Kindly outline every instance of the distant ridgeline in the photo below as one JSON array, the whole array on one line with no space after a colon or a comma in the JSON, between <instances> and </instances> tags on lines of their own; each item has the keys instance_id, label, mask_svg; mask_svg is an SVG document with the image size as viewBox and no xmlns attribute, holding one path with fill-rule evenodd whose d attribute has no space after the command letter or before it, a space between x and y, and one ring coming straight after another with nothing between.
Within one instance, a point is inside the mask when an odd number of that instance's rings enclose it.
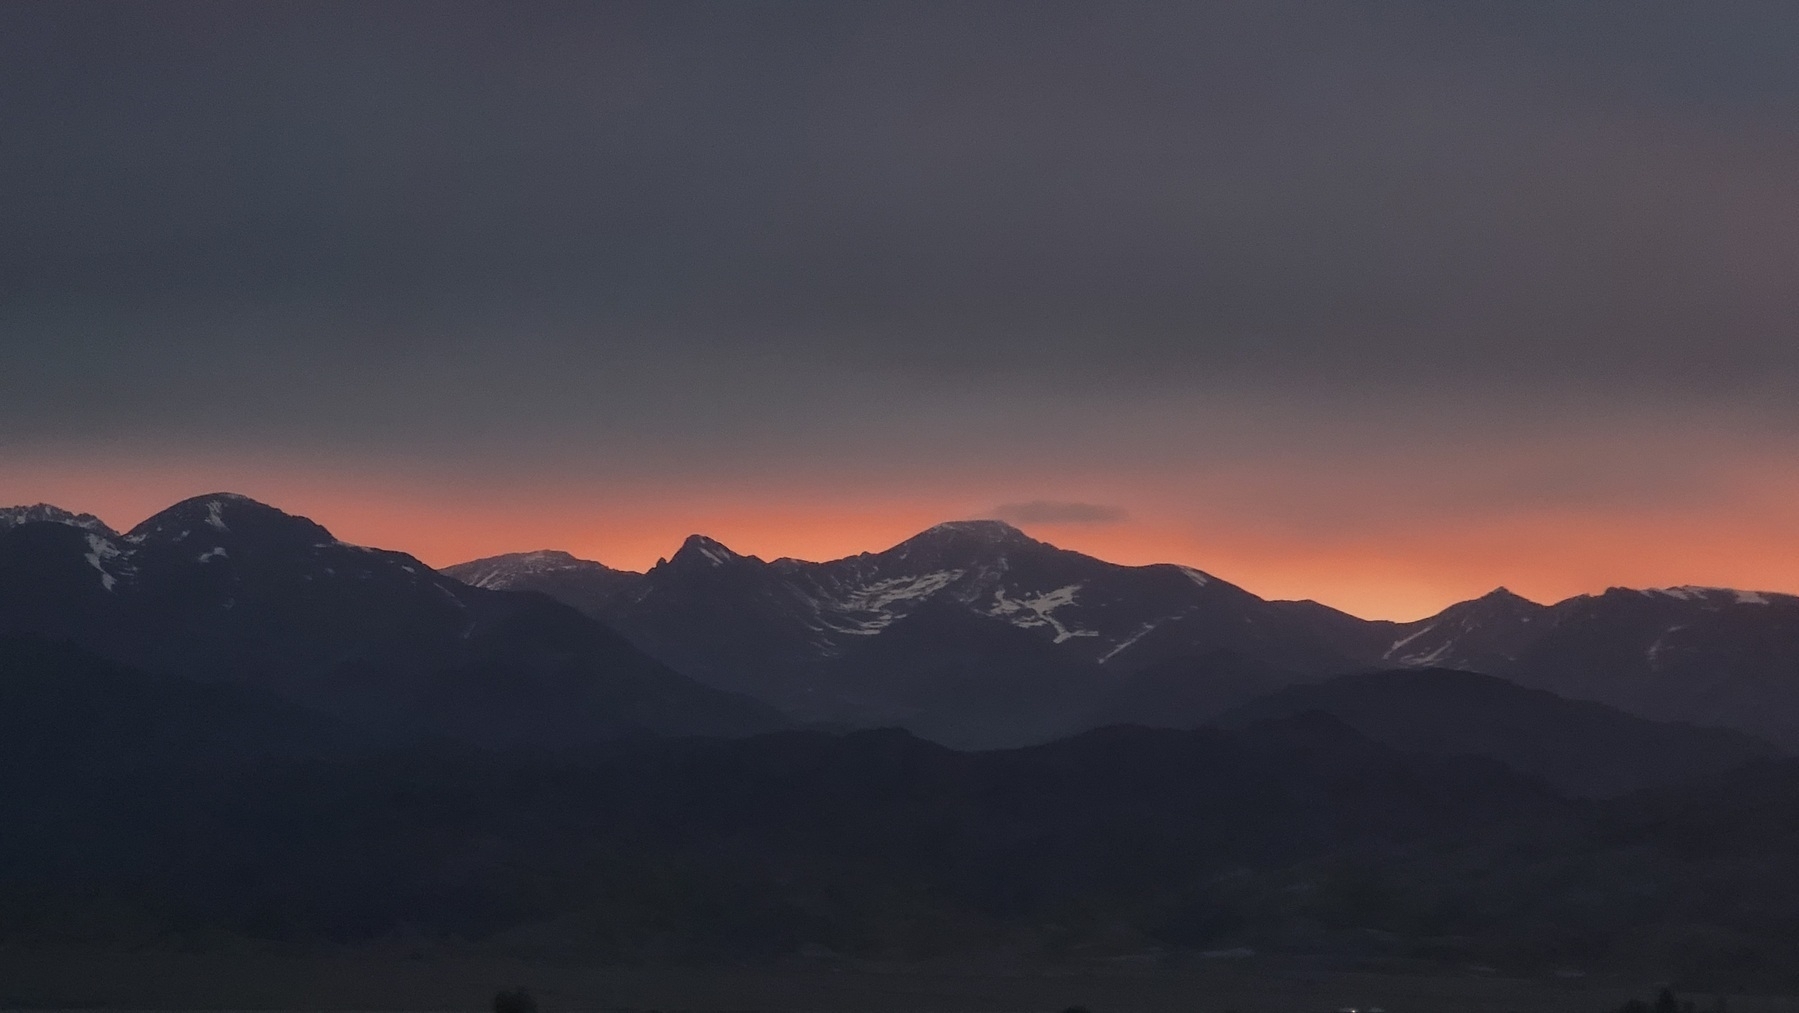
<instances>
[{"instance_id":1,"label":"distant ridgeline","mask_svg":"<svg viewBox=\"0 0 1799 1013\"><path fill-rule=\"evenodd\" d=\"M1396 668L1464 670L1611 706L1644 718L1736 728L1787 746L1799 745L1799 597L1705 588L1620 589L1541 606L1502 589L1413 623L1365 621L1311 601L1266 601L1198 569L1168 564L1129 568L1056 548L997 520L941 524L888 550L822 563L746 557L697 534L648 574L619 571L560 552L521 553L452 566L443 572L483 588L541 591L613 626L645 651L701 682L768 701L797 718L846 725L899 725L949 745L980 748L1037 742L1118 721L1191 728L1274 690L1351 672Z\"/></svg>"}]
</instances>

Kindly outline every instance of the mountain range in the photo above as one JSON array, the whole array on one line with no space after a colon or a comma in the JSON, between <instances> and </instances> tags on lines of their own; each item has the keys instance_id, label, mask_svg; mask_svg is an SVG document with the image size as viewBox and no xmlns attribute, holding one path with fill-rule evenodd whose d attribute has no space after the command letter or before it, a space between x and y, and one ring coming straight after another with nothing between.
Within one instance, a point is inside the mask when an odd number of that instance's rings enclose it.
<instances>
[{"instance_id":1,"label":"mountain range","mask_svg":"<svg viewBox=\"0 0 1799 1013\"><path fill-rule=\"evenodd\" d=\"M344 544L321 525L239 496L212 494L180 502L121 535L93 517L41 506L0 510L0 809L14 816L0 840L0 945L201 946L231 939L326 947L419 938L626 960L745 960L811 953L893 959L999 954L1064 961L1282 954L1390 966L1486 965L1526 971L1623 967L1699 981L1799 980L1799 880L1789 872L1799 771L1787 758L1799 600L1780 595L1688 588L1608 592L1543 607L1501 590L1416 623L1368 622L1312 602L1266 601L1209 573L1176 565L1124 567L1047 545L997 521L941 524L888 550L824 563L756 559L697 535L648 573L627 573L548 551L433 570L407 554Z\"/></svg>"},{"instance_id":2,"label":"mountain range","mask_svg":"<svg viewBox=\"0 0 1799 1013\"><path fill-rule=\"evenodd\" d=\"M220 494L184 500L121 535L94 519L43 506L0 512L0 633L64 640L144 671L257 687L312 709L376 727L393 736L447 736L487 744L582 744L620 736L655 734L741 734L783 727L790 722L763 704L698 684L647 656L604 625L543 595L480 590L437 573L409 555L341 543L320 525L243 497Z\"/></svg>"},{"instance_id":3,"label":"mountain range","mask_svg":"<svg viewBox=\"0 0 1799 1013\"><path fill-rule=\"evenodd\" d=\"M1369 621L1311 601L1268 601L1197 568L1176 565L1122 566L1054 547L997 520L942 524L886 550L820 563L742 555L698 534L645 574L619 571L557 551L508 555L447 567L443 572L484 588L542 591L613 627L649 654L704 683L764 699L800 720L858 725L897 724L947 744L974 747L1018 745L1119 721L1195 726L1274 690L1351 672L1396 668L1468 670L1649 718L1740 729L1788 746L1799 745L1799 596L1712 588L1612 589L1543 606L1501 588L1415 622Z\"/></svg>"},{"instance_id":4,"label":"mountain range","mask_svg":"<svg viewBox=\"0 0 1799 1013\"><path fill-rule=\"evenodd\" d=\"M1542 606L1501 589L1412 623L1364 620L1310 601L1268 601L1202 570L1178 565L1123 566L1052 546L997 520L943 523L886 550L819 563L743 555L698 534L645 574L621 571L555 551L514 554L433 570L407 554L345 544L313 521L222 492L182 501L121 535L94 517L43 505L0 510L0 634L59 638L141 670L257 686L310 708L406 735L442 735L485 744L583 744L631 735L742 734L792 726L901 727L956 748L1018 747L1120 722L1194 728L1270 694L1351 673L1391 669L1472 671L1653 720L1737 729L1790 748L1799 743L1799 597L1707 588L1617 589Z\"/></svg>"}]
</instances>

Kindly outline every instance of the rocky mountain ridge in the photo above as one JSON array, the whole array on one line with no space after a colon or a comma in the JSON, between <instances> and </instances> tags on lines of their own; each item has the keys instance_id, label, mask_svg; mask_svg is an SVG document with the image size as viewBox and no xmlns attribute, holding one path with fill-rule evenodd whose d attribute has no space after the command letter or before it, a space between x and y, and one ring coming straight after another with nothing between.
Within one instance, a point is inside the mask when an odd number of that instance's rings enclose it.
<instances>
[{"instance_id":1,"label":"rocky mountain ridge","mask_svg":"<svg viewBox=\"0 0 1799 1013\"><path fill-rule=\"evenodd\" d=\"M575 744L628 734L760 732L785 723L762 705L694 683L646 656L604 625L542 595L477 589L438 573L409 555L343 543L322 526L242 496L220 493L184 500L120 535L63 511L6 511L23 519L0 530L0 634L57 638L145 670L260 687L308 706L404 735L446 735L500 746L534 739Z\"/></svg>"},{"instance_id":2,"label":"rocky mountain ridge","mask_svg":"<svg viewBox=\"0 0 1799 1013\"><path fill-rule=\"evenodd\" d=\"M1572 698L1600 701L1640 716L1740 728L1799 746L1799 596L1715 588L1615 589L1544 605L1502 588L1412 623L1363 620L1315 602L1266 601L1205 571L1173 564L1126 567L1056 548L1000 521L963 521L939 525L884 551L818 563L741 555L709 538L693 535L673 557L640 575L560 556L542 571L521 555L448 567L450 576L484 575L490 586L543 590L614 626L650 653L705 682L760 696L805 717L859 723L897 722L929 736L971 744L1005 744L1093 726L1109 717L1174 712L1195 723L1264 692L1345 672L1391 668L1449 668L1491 674ZM970 711L989 712L1001 735L984 740Z\"/></svg>"}]
</instances>

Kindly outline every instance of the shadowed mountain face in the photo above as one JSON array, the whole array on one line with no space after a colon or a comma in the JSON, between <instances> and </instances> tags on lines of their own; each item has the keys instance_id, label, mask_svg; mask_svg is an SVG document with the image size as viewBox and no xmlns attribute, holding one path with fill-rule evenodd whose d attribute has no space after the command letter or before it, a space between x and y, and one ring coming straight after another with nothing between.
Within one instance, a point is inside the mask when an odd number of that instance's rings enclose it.
<instances>
[{"instance_id":1,"label":"shadowed mountain face","mask_svg":"<svg viewBox=\"0 0 1799 1013\"><path fill-rule=\"evenodd\" d=\"M1388 671L1344 676L1314 685L1293 686L1234 709L1217 719L1219 724L1235 727L1312 712L1326 712L1373 739L1404 751L1445 755L1479 755L1497 759L1524 773L1539 776L1565 794L1593 797L1617 796L1637 790L1699 781L1777 752L1765 742L1731 730L1649 721L1597 703L1571 700L1488 676L1446 669Z\"/></svg>"},{"instance_id":2,"label":"shadowed mountain face","mask_svg":"<svg viewBox=\"0 0 1799 1013\"><path fill-rule=\"evenodd\" d=\"M917 955L1094 944L1124 931L1123 946L1238 944L1250 933L1314 932L1287 912L1258 928L1215 909L1220 876L1241 890L1245 875L1286 877L1311 860L1372 861L1395 851L1486 838L1508 826L1559 825L1572 811L1541 786L1487 761L1402 756L1318 715L1249 730L1188 732L1112 729L1029 750L959 754L899 732L785 733L742 740L640 742L556 759L449 749L368 752L323 763L243 749L237 763L217 761L282 721L280 707L222 704L222 688L197 686L158 705L152 723L177 735L133 738L125 751L105 746L106 722L64 721L46 726L86 760L72 765L52 751L0 767L0 805L29 817L30 832L0 840L0 939L91 916L98 897L162 932L229 932L291 940L363 941L396 932L481 940L548 940L594 957L739 958L791 954L808 945L849 953ZM153 681L108 669L113 692ZM27 697L64 688L37 676ZM1353 944L1354 932L1332 931L1333 945ZM208 740L201 750L183 740L190 731Z\"/></svg>"},{"instance_id":3,"label":"shadowed mountain face","mask_svg":"<svg viewBox=\"0 0 1799 1013\"><path fill-rule=\"evenodd\" d=\"M45 508L6 513L0 552L0 810L19 816L0 839L0 941L250 939L351 943L411 934L616 958L745 959L823 950L879 957L1025 952L1056 960L1239 948L1331 958L1490 964L1528 971L1625 967L1738 980L1799 975L1799 881L1791 873L1797 774L1744 735L1657 723L1470 673L1424 668L1327 678L1334 667L1442 657L1564 678L1597 694L1626 686L1742 685L1745 700L1778 701L1788 682L1744 677L1785 649L1792 599L1711 591L1615 592L1542 608L1498 593L1418 624L1368 624L1310 603L1270 603L1183 567L1119 567L1035 542L1000 524L945 524L886 552L823 564L753 560L699 537L648 575L616 575L602 609L711 679L847 720L902 719L943 742L1022 741L1098 724L1135 722L1019 749L960 753L895 730L702 739L780 725L770 708L677 675L590 616L538 594L470 587L398 554L343 545L317 524L235 496L183 502L124 535ZM522 566L489 565L492 584L547 566L582 572L580 561L543 555ZM1646 679L1617 660L1637 655L1684 674Z\"/></svg>"},{"instance_id":4,"label":"shadowed mountain face","mask_svg":"<svg viewBox=\"0 0 1799 1013\"><path fill-rule=\"evenodd\" d=\"M1510 664L1553 623L1550 607L1541 605L1499 588L1477 599L1458 603L1427 619L1407 624L1367 622L1337 626L1340 645L1357 657L1374 660L1388 666L1431 667L1490 672Z\"/></svg>"},{"instance_id":5,"label":"shadowed mountain face","mask_svg":"<svg viewBox=\"0 0 1799 1013\"><path fill-rule=\"evenodd\" d=\"M496 558L435 573L407 555L339 543L322 526L241 497L222 494L186 500L120 536L95 519L44 506L0 510L0 632L61 637L142 668L263 686L315 707L402 731L446 733L477 741L575 743L631 733L747 733L783 722L768 704L800 719L854 726L899 725L948 745L978 747L1028 744L1119 721L1189 728L1266 693L1351 671L1399 667L1471 669L1647 717L1741 728L1791 746L1799 734L1799 597L1706 589L1614 590L1543 607L1501 590L1412 624L1366 622L1311 602L1269 602L1191 567L1125 567L1059 549L994 520L942 524L887 550L824 563L749 558L699 535L647 574L622 573L554 551Z\"/></svg>"},{"instance_id":6,"label":"shadowed mountain face","mask_svg":"<svg viewBox=\"0 0 1799 1013\"><path fill-rule=\"evenodd\" d=\"M0 939L9 945L204 946L249 938L309 948L405 937L588 960L754 960L820 952L892 960L987 956L1072 963L1239 949L1332 962L1399 961L1408 966L1487 964L1525 975L1569 968L1680 976L1697 987L1795 980L1799 883L1789 856L1799 844L1799 772L1788 762L1757 763L1716 781L1605 803L1562 800L1544 782L1483 758L1395 750L1316 710L1219 730L1108 728L1037 748L958 753L899 732L788 732L736 740L621 740L590 751L497 753L444 743L376 746L354 729L254 689L142 674L66 645L0 637L0 809L11 817L0 843ZM1322 688L1315 703L1391 698L1390 680L1444 676L1539 707L1531 692L1480 685L1454 673L1400 673ZM1462 704L1424 706L1433 722Z\"/></svg>"},{"instance_id":7,"label":"shadowed mountain face","mask_svg":"<svg viewBox=\"0 0 1799 1013\"><path fill-rule=\"evenodd\" d=\"M123 536L62 516L29 516L0 530L0 633L55 637L144 669L261 687L311 707L406 734L448 734L478 742L572 744L614 736L652 733L727 734L768 730L783 721L762 705L696 684L646 656L603 625L543 596L479 590L438 574L409 556L340 543L321 526L242 497L221 494L190 499L158 514Z\"/></svg>"},{"instance_id":8,"label":"shadowed mountain face","mask_svg":"<svg viewBox=\"0 0 1799 1013\"><path fill-rule=\"evenodd\" d=\"M941 524L890 549L825 563L745 557L699 535L668 560L633 580L590 563L582 590L564 598L618 629L651 654L709 684L758 696L806 718L855 724L897 724L953 745L988 746L1038 741L1097 723L1096 708L1110 707L1116 681L1153 665L1177 665L1202 677L1226 658L1252 658L1267 674L1236 690L1215 693L1222 708L1275 685L1355 667L1329 640L1276 606L1201 571L1174 565L1124 567L1053 547L998 521ZM515 557L451 567L450 575L555 594L575 582L558 561L540 571Z\"/></svg>"},{"instance_id":9,"label":"shadowed mountain face","mask_svg":"<svg viewBox=\"0 0 1799 1013\"><path fill-rule=\"evenodd\" d=\"M450 567L446 573L490 586L545 591L605 620L653 655L709 684L759 696L804 717L854 724L895 723L947 743L977 746L1023 743L1122 720L1189 728L1268 691L1341 673L1399 667L1474 670L1651 718L1741 728L1792 746L1799 738L1799 597L1712 589L1621 590L1541 606L1502 589L1414 623L1365 621L1314 602L1265 601L1199 570L1172 565L1124 567L1054 548L998 521L943 524L888 550L824 563L748 558L699 535L647 574L628 574L558 554L527 554Z\"/></svg>"},{"instance_id":10,"label":"shadowed mountain face","mask_svg":"<svg viewBox=\"0 0 1799 1013\"><path fill-rule=\"evenodd\" d=\"M1369 630L1337 630L1333 642L1346 652L1361 651L1363 660L1422 667L1453 667L1489 673L1566 697L1605 703L1630 713L1661 721L1682 721L1742 729L1789 747L1799 746L1799 597L1715 588L1679 587L1643 590L1615 588L1542 607L1501 590L1412 624L1370 624Z\"/></svg>"},{"instance_id":11,"label":"shadowed mountain face","mask_svg":"<svg viewBox=\"0 0 1799 1013\"><path fill-rule=\"evenodd\" d=\"M153 764L223 766L265 759L344 757L369 746L371 742L350 726L252 687L202 683L181 677L144 674L67 644L0 635L0 754L9 770L30 769L41 790L54 793L58 778L69 776L110 776L119 770Z\"/></svg>"},{"instance_id":12,"label":"shadowed mountain face","mask_svg":"<svg viewBox=\"0 0 1799 1013\"><path fill-rule=\"evenodd\" d=\"M1554 624L1521 651L1513 664L1499 669L1499 674L1567 696L1595 700L1659 720L1683 720L1748 729L1789 746L1799 746L1799 597L1719 589L1673 588L1645 591L1611 589L1601 595L1571 599L1554 607Z\"/></svg>"},{"instance_id":13,"label":"shadowed mountain face","mask_svg":"<svg viewBox=\"0 0 1799 1013\"><path fill-rule=\"evenodd\" d=\"M584 560L562 551L542 550L486 558L446 568L442 573L475 587L497 590L527 590L541 592L591 615L596 615L609 603L642 582L642 574L612 569L596 561Z\"/></svg>"},{"instance_id":14,"label":"shadowed mountain face","mask_svg":"<svg viewBox=\"0 0 1799 1013\"><path fill-rule=\"evenodd\" d=\"M32 506L0 507L0 532L27 523L48 522L66 524L111 538L119 537L115 531L91 514L76 514L52 505L40 503Z\"/></svg>"}]
</instances>

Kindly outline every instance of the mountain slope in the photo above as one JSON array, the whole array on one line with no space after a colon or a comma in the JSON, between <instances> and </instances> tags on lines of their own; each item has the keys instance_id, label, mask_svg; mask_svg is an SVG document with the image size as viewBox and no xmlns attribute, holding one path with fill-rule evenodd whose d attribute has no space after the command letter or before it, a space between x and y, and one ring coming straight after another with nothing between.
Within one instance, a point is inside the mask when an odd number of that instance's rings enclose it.
<instances>
[{"instance_id":1,"label":"mountain slope","mask_svg":"<svg viewBox=\"0 0 1799 1013\"><path fill-rule=\"evenodd\" d=\"M475 587L493 590L516 590L541 592L591 615L597 615L614 599L634 588L643 579L640 573L618 570L556 550L540 550L484 558L444 568L440 572Z\"/></svg>"},{"instance_id":2,"label":"mountain slope","mask_svg":"<svg viewBox=\"0 0 1799 1013\"><path fill-rule=\"evenodd\" d=\"M153 764L199 764L225 766L264 759L337 757L372 744L349 726L250 687L203 684L189 679L134 671L69 644L24 637L0 636L0 751L8 771L17 774L29 769L34 780L79 771L107 771Z\"/></svg>"},{"instance_id":3,"label":"mountain slope","mask_svg":"<svg viewBox=\"0 0 1799 1013\"><path fill-rule=\"evenodd\" d=\"M1477 599L1457 603L1429 619L1396 627L1394 640L1379 654L1381 663L1414 667L1437 667L1489 672L1508 666L1552 623L1552 608L1529 601L1501 587Z\"/></svg>"},{"instance_id":4,"label":"mountain slope","mask_svg":"<svg viewBox=\"0 0 1799 1013\"><path fill-rule=\"evenodd\" d=\"M807 719L861 725L897 723L944 742L964 746L1020 745L1120 719L1175 725L1197 723L1273 689L1344 673L1395 668L1451 668L1496 675L1569 698L1601 702L1641 717L1742 728L1786 746L1799 746L1799 597L1696 587L1608 592L1543 606L1501 588L1416 622L1366 621L1311 601L1265 601L1199 570L1172 565L1124 567L1054 548L997 521L942 524L890 549L823 563L757 560L696 534L671 558L641 576L542 553L451 568L465 578L548 592L613 625L644 650L705 683L759 697Z\"/></svg>"},{"instance_id":5,"label":"mountain slope","mask_svg":"<svg viewBox=\"0 0 1799 1013\"><path fill-rule=\"evenodd\" d=\"M1799 769L1790 761L1756 763L1720 779L1603 802L1570 802L1490 759L1400 753L1317 711L1237 728L1182 731L1112 728L1029 749L960 754L898 732L789 732L738 740L643 740L558 756L430 747L330 756L238 754L292 708L216 704L221 688L186 683L140 726L127 713L141 702L120 687L143 677L111 670L75 682L75 698L95 687L113 710L97 723L87 706L0 709L0 806L0 938L20 947L48 941L133 947L356 946L385 939L588 960L735 961L827 954L878 959L1042 959L1060 968L1250 949L1259 960L1463 969L1474 962L1533 977L1571 970L1678 976L1696 989L1791 981L1799 974L1799 875L1789 857L1799 845ZM120 725L137 738L114 750L105 742Z\"/></svg>"},{"instance_id":6,"label":"mountain slope","mask_svg":"<svg viewBox=\"0 0 1799 1013\"><path fill-rule=\"evenodd\" d=\"M1084 716L1083 725L1094 727L1127 724L1156 728L1193 728L1205 725L1237 707L1299 682L1296 674L1224 650L1203 655L1171 658L1120 675L1110 680L1098 702Z\"/></svg>"},{"instance_id":7,"label":"mountain slope","mask_svg":"<svg viewBox=\"0 0 1799 1013\"><path fill-rule=\"evenodd\" d=\"M1523 772L1541 777L1565 793L1593 797L1615 796L1646 788L1694 782L1775 753L1773 746L1738 732L1645 720L1597 703L1568 700L1545 691L1524 688L1495 677L1442 669L1386 671L1342 676L1320 684L1290 687L1235 709L1218 719L1225 726L1238 726L1315 711L1328 713L1373 739L1402 750L1443 755L1479 755L1499 760Z\"/></svg>"},{"instance_id":8,"label":"mountain slope","mask_svg":"<svg viewBox=\"0 0 1799 1013\"><path fill-rule=\"evenodd\" d=\"M886 550L823 563L745 557L701 535L601 606L589 608L651 654L709 684L761 697L806 718L860 724L896 723L955 746L1017 745L1073 731L1120 674L1157 663L1229 651L1286 672L1323 675L1349 664L1326 640L1269 603L1200 571L1173 565L1125 567L1042 543L999 521L942 524Z\"/></svg>"},{"instance_id":9,"label":"mountain slope","mask_svg":"<svg viewBox=\"0 0 1799 1013\"><path fill-rule=\"evenodd\" d=\"M570 744L635 733L735 734L778 728L784 721L760 704L695 684L654 661L602 625L544 596L480 590L440 575L408 555L344 544L313 522L236 495L218 494L183 501L119 537L60 521L31 521L0 531L0 632L65 638L101 654L146 669L258 686L321 710L410 734L450 733L476 742Z\"/></svg>"},{"instance_id":10,"label":"mountain slope","mask_svg":"<svg viewBox=\"0 0 1799 1013\"><path fill-rule=\"evenodd\" d=\"M1529 602L1502 589L1423 620L1379 630L1385 645L1370 645L1370 634L1335 629L1331 641L1365 666L1451 667L1491 674L1570 698L1600 702L1657 721L1683 721L1742 729L1789 747L1799 745L1799 596L1716 588L1677 587L1641 590L1613 588L1599 595L1581 595L1547 606Z\"/></svg>"},{"instance_id":11,"label":"mountain slope","mask_svg":"<svg viewBox=\"0 0 1799 1013\"><path fill-rule=\"evenodd\" d=\"M1554 606L1554 624L1533 641L1499 674L1568 696L1596 700L1657 720L1682 720L1746 729L1787 745L1799 745L1799 596L1684 587L1641 591L1613 588L1601 595L1573 598Z\"/></svg>"},{"instance_id":12,"label":"mountain slope","mask_svg":"<svg viewBox=\"0 0 1799 1013\"><path fill-rule=\"evenodd\" d=\"M1238 732L1112 729L1028 750L957 754L899 732L785 733L736 741L649 742L554 762L465 751L371 755L350 763L118 768L118 781L62 777L47 791L0 771L0 806L25 815L34 832L0 840L0 939L97 902L128 906L167 931L358 942L392 935L521 943L550 939L563 951L618 958L734 959L787 956L813 946L853 954L919 956L1001 949L1108 955L1159 945L1359 946L1355 930L1317 928L1314 910L1267 907L1265 917L1221 909L1221 894L1272 876L1276 894L1311 860L1374 861L1391 852L1492 837L1502 826L1567 820L1568 805L1495 763L1403 756L1316 717Z\"/></svg>"},{"instance_id":13,"label":"mountain slope","mask_svg":"<svg viewBox=\"0 0 1799 1013\"><path fill-rule=\"evenodd\" d=\"M49 504L40 503L30 506L0 507L0 531L28 523L50 522L70 525L109 538L116 538L118 534L92 514L77 514Z\"/></svg>"}]
</instances>

